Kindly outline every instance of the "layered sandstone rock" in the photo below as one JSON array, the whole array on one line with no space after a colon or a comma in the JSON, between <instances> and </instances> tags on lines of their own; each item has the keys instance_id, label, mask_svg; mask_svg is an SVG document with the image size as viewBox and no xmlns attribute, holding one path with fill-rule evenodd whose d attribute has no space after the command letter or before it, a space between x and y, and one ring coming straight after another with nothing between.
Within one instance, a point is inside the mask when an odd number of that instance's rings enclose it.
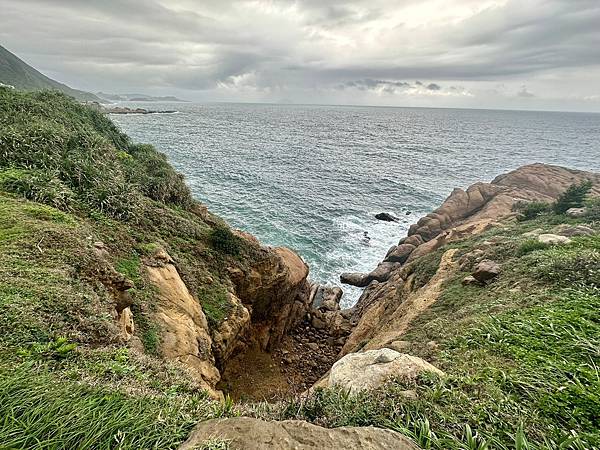
<instances>
[{"instance_id":1,"label":"layered sandstone rock","mask_svg":"<svg viewBox=\"0 0 600 450\"><path fill-rule=\"evenodd\" d=\"M175 360L184 364L195 376L200 385L215 397L221 396L214 388L221 377L215 365L212 350L212 341L207 321L198 300L191 295L187 287L181 278L172 260L166 253L162 253L162 263L155 266L145 266L149 280L155 288L157 296L157 302L154 314L154 320L160 329L160 341L159 350L162 356L169 360Z\"/></svg>"},{"instance_id":2,"label":"layered sandstone rock","mask_svg":"<svg viewBox=\"0 0 600 450\"><path fill-rule=\"evenodd\" d=\"M373 450L415 450L419 449L409 439L399 433L390 430L371 427L344 427L329 429L317 426L306 422L293 420L279 421L267 421L246 417L239 417L226 419L215 419L199 423L192 432L187 441L180 446L180 450L188 450L200 448L212 439L219 439L228 441L232 450L344 450L352 449Z\"/></svg>"}]
</instances>

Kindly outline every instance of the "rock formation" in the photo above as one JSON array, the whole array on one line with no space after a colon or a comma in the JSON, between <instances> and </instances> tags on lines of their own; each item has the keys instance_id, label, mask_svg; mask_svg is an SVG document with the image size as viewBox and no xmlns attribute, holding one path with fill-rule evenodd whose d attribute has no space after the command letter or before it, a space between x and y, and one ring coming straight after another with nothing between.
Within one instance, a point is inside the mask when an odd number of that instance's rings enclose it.
<instances>
[{"instance_id":1,"label":"rock formation","mask_svg":"<svg viewBox=\"0 0 600 450\"><path fill-rule=\"evenodd\" d=\"M374 450L415 450L419 449L411 441L399 433L373 427L344 427L329 429L321 427L301 421L289 420L279 422L262 420L246 417L211 420L199 423L184 444L180 446L180 450L188 450L200 448L212 439L220 439L229 442L232 449L247 450L328 450L351 449Z\"/></svg>"},{"instance_id":2,"label":"rock formation","mask_svg":"<svg viewBox=\"0 0 600 450\"><path fill-rule=\"evenodd\" d=\"M552 202L570 186L588 180L593 182L591 195L600 196L600 175L592 173L539 163L525 166L495 178L491 183L475 183L466 190L456 188L439 208L428 214L410 227L407 238L401 240L398 246L392 248L382 263L370 274L342 274L341 279L342 283L363 287L375 280L380 282L389 280L392 271L399 269L389 264L408 263L431 252L449 242L482 232L491 227L497 222L518 215L515 209L518 204L535 201Z\"/></svg>"}]
</instances>

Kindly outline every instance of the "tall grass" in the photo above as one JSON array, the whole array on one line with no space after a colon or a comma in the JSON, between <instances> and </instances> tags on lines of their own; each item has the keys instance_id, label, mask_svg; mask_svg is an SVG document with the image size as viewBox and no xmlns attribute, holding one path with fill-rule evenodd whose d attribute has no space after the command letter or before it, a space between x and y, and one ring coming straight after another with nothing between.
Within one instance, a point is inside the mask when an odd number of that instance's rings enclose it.
<instances>
[{"instance_id":1,"label":"tall grass","mask_svg":"<svg viewBox=\"0 0 600 450\"><path fill-rule=\"evenodd\" d=\"M10 371L5 367L0 369L0 444L1 448L74 449L175 449L186 437L193 426L200 420L211 416L214 410L213 403L200 396L176 396L136 397L70 382L57 382L52 376L23 367Z\"/></svg>"}]
</instances>

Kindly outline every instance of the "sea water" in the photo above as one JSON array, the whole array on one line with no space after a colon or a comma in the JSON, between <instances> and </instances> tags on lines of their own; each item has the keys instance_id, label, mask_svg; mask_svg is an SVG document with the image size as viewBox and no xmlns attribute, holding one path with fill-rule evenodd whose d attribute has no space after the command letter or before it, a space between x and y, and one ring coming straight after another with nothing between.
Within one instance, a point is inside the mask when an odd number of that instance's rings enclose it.
<instances>
[{"instance_id":1,"label":"sea water","mask_svg":"<svg viewBox=\"0 0 600 450\"><path fill-rule=\"evenodd\" d=\"M497 175L528 163L541 162L600 172L600 114L449 109L254 104L129 104L150 109L179 110L177 114L160 114L111 116L136 142L153 143L185 177L195 197L234 226L254 234L266 245L291 247L309 264L311 281L336 285L342 272L367 272L373 269L392 245L405 235L410 224L439 205L455 186L464 188L477 181L489 181ZM344 285L342 305L348 307L355 303L362 290ZM381 222L373 216L380 212L389 212L398 217L399 222Z\"/></svg>"}]
</instances>

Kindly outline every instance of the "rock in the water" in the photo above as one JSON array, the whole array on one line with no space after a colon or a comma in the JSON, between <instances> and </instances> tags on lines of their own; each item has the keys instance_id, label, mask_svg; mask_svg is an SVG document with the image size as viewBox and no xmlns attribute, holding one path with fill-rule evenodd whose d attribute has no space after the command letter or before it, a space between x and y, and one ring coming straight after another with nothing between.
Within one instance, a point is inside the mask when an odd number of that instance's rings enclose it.
<instances>
[{"instance_id":1,"label":"rock in the water","mask_svg":"<svg viewBox=\"0 0 600 450\"><path fill-rule=\"evenodd\" d=\"M422 372L432 372L442 375L440 370L420 358L395 351L389 348L383 348L378 350L371 350L360 353L350 353L339 360L332 366L328 380L329 386L339 386L352 392L374 389L380 386L393 377L413 379Z\"/></svg>"},{"instance_id":2,"label":"rock in the water","mask_svg":"<svg viewBox=\"0 0 600 450\"><path fill-rule=\"evenodd\" d=\"M485 283L491 280L499 275L501 269L499 264L494 261L490 260L484 260L478 263L473 272L472 275L478 282Z\"/></svg>"},{"instance_id":3,"label":"rock in the water","mask_svg":"<svg viewBox=\"0 0 600 450\"><path fill-rule=\"evenodd\" d=\"M340 280L342 283L359 287L366 287L369 283L368 274L355 272L353 273L342 273L340 276Z\"/></svg>"},{"instance_id":4,"label":"rock in the water","mask_svg":"<svg viewBox=\"0 0 600 450\"><path fill-rule=\"evenodd\" d=\"M581 208L572 208L568 209L565 213L568 217L576 218L580 218L585 216L588 210L584 207Z\"/></svg>"},{"instance_id":5,"label":"rock in the water","mask_svg":"<svg viewBox=\"0 0 600 450\"><path fill-rule=\"evenodd\" d=\"M399 219L391 214L389 213L382 212L375 215L375 218L379 220L391 222L397 222Z\"/></svg>"},{"instance_id":6,"label":"rock in the water","mask_svg":"<svg viewBox=\"0 0 600 450\"><path fill-rule=\"evenodd\" d=\"M185 443L180 446L178 450L190 450L202 447L210 438L217 438L229 441L232 450L346 450L351 449L374 450L418 450L418 447L402 434L391 430L372 427L344 427L329 429L321 427L302 421L291 420L281 421L267 421L246 417L235 417L237 418L216 419L200 422L194 429Z\"/></svg>"},{"instance_id":7,"label":"rock in the water","mask_svg":"<svg viewBox=\"0 0 600 450\"><path fill-rule=\"evenodd\" d=\"M554 245L567 244L571 242L571 239L565 236L558 235L554 234L542 234L538 236L538 241L542 243L547 244Z\"/></svg>"},{"instance_id":8,"label":"rock in the water","mask_svg":"<svg viewBox=\"0 0 600 450\"><path fill-rule=\"evenodd\" d=\"M416 246L409 244L406 243L399 245L394 248L389 252L384 261L391 262L404 263L412 252L416 247Z\"/></svg>"}]
</instances>

